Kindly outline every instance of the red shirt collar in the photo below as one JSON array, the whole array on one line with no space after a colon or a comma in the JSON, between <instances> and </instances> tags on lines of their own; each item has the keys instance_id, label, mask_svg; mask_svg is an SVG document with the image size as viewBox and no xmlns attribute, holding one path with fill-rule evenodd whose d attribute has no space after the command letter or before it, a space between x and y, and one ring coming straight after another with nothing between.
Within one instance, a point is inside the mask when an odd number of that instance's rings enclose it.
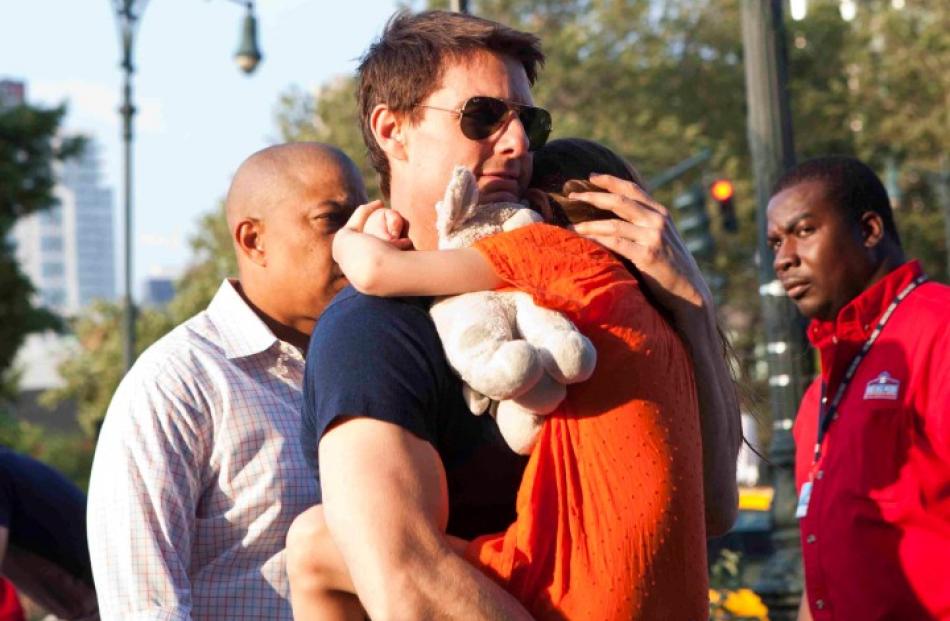
<instances>
[{"instance_id":1,"label":"red shirt collar","mask_svg":"<svg viewBox=\"0 0 950 621\"><path fill-rule=\"evenodd\" d=\"M812 320L808 328L808 337L812 344L820 350L836 336L838 340L853 340L864 341L869 337L881 316L898 293L923 273L919 260L911 260L896 268L852 300L840 310L835 320L831 321Z\"/></svg>"}]
</instances>

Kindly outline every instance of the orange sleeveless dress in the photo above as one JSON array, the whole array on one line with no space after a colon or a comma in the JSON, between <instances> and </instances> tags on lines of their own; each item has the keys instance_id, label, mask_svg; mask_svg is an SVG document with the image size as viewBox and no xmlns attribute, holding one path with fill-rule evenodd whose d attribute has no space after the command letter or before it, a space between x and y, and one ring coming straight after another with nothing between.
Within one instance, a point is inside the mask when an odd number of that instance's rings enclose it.
<instances>
[{"instance_id":1,"label":"orange sleeveless dress","mask_svg":"<svg viewBox=\"0 0 950 621\"><path fill-rule=\"evenodd\" d=\"M475 246L490 262L497 274L513 287L532 295L539 305L562 312L593 342L599 355L595 372L588 381L568 387L566 400L551 414L531 455L518 493L516 521L503 533L481 537L471 543L465 556L520 600L537 619L565 621L687 621L708 619L708 593L699 415L690 360L682 342L653 306L647 302L636 281L609 251L564 229L540 223L479 241Z\"/></svg>"}]
</instances>

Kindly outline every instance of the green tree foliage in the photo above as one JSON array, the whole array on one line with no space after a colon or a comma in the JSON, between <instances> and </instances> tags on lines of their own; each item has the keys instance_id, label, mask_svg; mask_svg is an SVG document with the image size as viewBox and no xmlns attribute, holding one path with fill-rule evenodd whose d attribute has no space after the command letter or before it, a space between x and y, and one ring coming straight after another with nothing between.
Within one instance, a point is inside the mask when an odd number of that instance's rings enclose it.
<instances>
[{"instance_id":1,"label":"green tree foliage","mask_svg":"<svg viewBox=\"0 0 950 621\"><path fill-rule=\"evenodd\" d=\"M197 231L190 239L192 258L187 268L176 284L176 294L167 310L174 325L180 323L206 308L224 279L237 276L237 267L230 233L227 224L223 201L217 208L201 217Z\"/></svg>"},{"instance_id":2,"label":"green tree foliage","mask_svg":"<svg viewBox=\"0 0 950 621\"><path fill-rule=\"evenodd\" d=\"M368 152L359 129L355 91L356 83L354 76L341 76L321 87L314 97L296 88L291 88L280 97L277 107L276 119L281 138L285 142L314 141L331 144L340 148L356 162L365 181L370 199L381 198L377 176L369 161Z\"/></svg>"},{"instance_id":3,"label":"green tree foliage","mask_svg":"<svg viewBox=\"0 0 950 621\"><path fill-rule=\"evenodd\" d=\"M54 163L75 155L82 149L83 139L58 137L57 133L65 111L63 107L48 109L26 105L0 108L0 290L3 294L0 298L0 400L12 397L15 392L15 379L11 374L11 362L27 334L60 327L57 318L46 310L34 306L32 299L35 291L30 281L20 270L9 237L17 219L32 213L51 208L57 204L52 190L55 184Z\"/></svg>"}]
</instances>

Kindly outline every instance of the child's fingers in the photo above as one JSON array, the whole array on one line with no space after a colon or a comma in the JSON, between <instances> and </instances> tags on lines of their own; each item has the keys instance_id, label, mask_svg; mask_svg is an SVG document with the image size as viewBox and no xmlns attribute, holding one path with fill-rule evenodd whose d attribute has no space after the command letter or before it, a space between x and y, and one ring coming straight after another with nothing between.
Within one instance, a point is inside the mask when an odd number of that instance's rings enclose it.
<instances>
[{"instance_id":1,"label":"child's fingers","mask_svg":"<svg viewBox=\"0 0 950 621\"><path fill-rule=\"evenodd\" d=\"M412 241L408 238L399 238L392 240L391 244L400 250L410 250L414 248Z\"/></svg>"},{"instance_id":2,"label":"child's fingers","mask_svg":"<svg viewBox=\"0 0 950 621\"><path fill-rule=\"evenodd\" d=\"M385 211L385 216L386 228L392 240L400 239L404 228L405 222L401 215L394 210L390 209Z\"/></svg>"},{"instance_id":3,"label":"child's fingers","mask_svg":"<svg viewBox=\"0 0 950 621\"><path fill-rule=\"evenodd\" d=\"M369 217L377 210L383 208L383 204L381 200L376 200L369 203L357 207L346 223L345 228L351 229L362 232Z\"/></svg>"}]
</instances>

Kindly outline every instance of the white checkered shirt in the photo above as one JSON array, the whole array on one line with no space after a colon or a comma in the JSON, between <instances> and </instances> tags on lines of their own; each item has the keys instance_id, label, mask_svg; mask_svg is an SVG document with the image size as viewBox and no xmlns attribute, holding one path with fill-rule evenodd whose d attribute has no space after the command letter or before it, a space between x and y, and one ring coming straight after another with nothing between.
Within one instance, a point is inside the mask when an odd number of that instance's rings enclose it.
<instances>
[{"instance_id":1,"label":"white checkered shirt","mask_svg":"<svg viewBox=\"0 0 950 621\"><path fill-rule=\"evenodd\" d=\"M304 358L298 348L278 340L247 305L229 281L225 281L206 310L184 323L145 351L119 386L108 411L96 451L88 501L89 543L102 620L130 621L227 620L292 620L284 550L286 533L294 517L317 501L315 478L305 461L299 444Z\"/></svg>"}]
</instances>

